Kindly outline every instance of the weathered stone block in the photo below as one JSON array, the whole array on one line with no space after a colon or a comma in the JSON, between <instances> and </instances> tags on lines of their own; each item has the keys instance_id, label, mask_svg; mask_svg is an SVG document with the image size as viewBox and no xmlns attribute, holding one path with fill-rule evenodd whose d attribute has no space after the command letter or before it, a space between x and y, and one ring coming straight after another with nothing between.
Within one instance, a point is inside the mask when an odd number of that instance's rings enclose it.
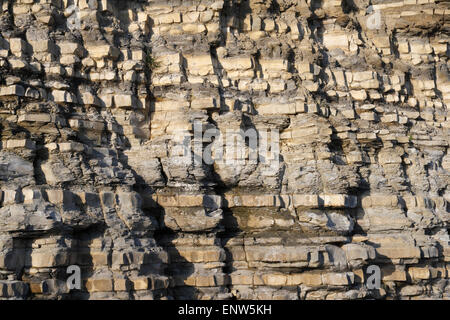
<instances>
[{"instance_id":1,"label":"weathered stone block","mask_svg":"<svg viewBox=\"0 0 450 320\"><path fill-rule=\"evenodd\" d=\"M181 21L181 16L180 12L173 12L175 13L162 14L158 15L155 20L155 25L164 24L180 23Z\"/></svg>"},{"instance_id":2,"label":"weathered stone block","mask_svg":"<svg viewBox=\"0 0 450 320\"><path fill-rule=\"evenodd\" d=\"M88 292L108 292L113 291L113 279L88 279L85 284L85 286Z\"/></svg>"},{"instance_id":3,"label":"weathered stone block","mask_svg":"<svg viewBox=\"0 0 450 320\"><path fill-rule=\"evenodd\" d=\"M301 207L314 208L319 206L319 197L316 195L306 195L294 194L293 197L293 202L295 207Z\"/></svg>"},{"instance_id":4,"label":"weathered stone block","mask_svg":"<svg viewBox=\"0 0 450 320\"><path fill-rule=\"evenodd\" d=\"M345 34L336 34L328 33L323 35L323 45L329 49L330 50L335 48L339 48L344 50L348 50L349 48L349 40L347 35Z\"/></svg>"},{"instance_id":5,"label":"weathered stone block","mask_svg":"<svg viewBox=\"0 0 450 320\"><path fill-rule=\"evenodd\" d=\"M39 53L43 52L50 53L54 55L56 55L57 54L56 47L53 41L49 40L40 40L36 41L30 41L31 46L34 52L35 53Z\"/></svg>"},{"instance_id":6,"label":"weathered stone block","mask_svg":"<svg viewBox=\"0 0 450 320\"><path fill-rule=\"evenodd\" d=\"M79 43L75 42L63 41L65 42L61 42L57 45L59 45L60 51L62 55L75 55L79 57L81 57L83 56L84 48Z\"/></svg>"},{"instance_id":7,"label":"weathered stone block","mask_svg":"<svg viewBox=\"0 0 450 320\"><path fill-rule=\"evenodd\" d=\"M28 113L19 116L18 121L19 123L26 122L27 122L48 123L52 121L51 115L50 114L42 113L36 113L34 114Z\"/></svg>"},{"instance_id":8,"label":"weathered stone block","mask_svg":"<svg viewBox=\"0 0 450 320\"><path fill-rule=\"evenodd\" d=\"M191 108L194 109L206 110L211 109L216 109L219 107L217 99L213 97L210 97L206 98L201 98L195 99L191 101Z\"/></svg>"},{"instance_id":9,"label":"weathered stone block","mask_svg":"<svg viewBox=\"0 0 450 320\"><path fill-rule=\"evenodd\" d=\"M354 283L354 275L351 271L346 273L326 273L322 274L322 280L324 285L341 286L346 286Z\"/></svg>"},{"instance_id":10,"label":"weathered stone block","mask_svg":"<svg viewBox=\"0 0 450 320\"><path fill-rule=\"evenodd\" d=\"M12 140L8 140L6 144L6 148L10 149L21 148L33 150L35 150L36 146L35 142L31 140L27 139L16 139Z\"/></svg>"},{"instance_id":11,"label":"weathered stone block","mask_svg":"<svg viewBox=\"0 0 450 320\"><path fill-rule=\"evenodd\" d=\"M138 101L136 97L132 95L128 94L122 94L118 95L115 95L114 98L114 103L116 107L121 108L134 108L138 107Z\"/></svg>"},{"instance_id":12,"label":"weathered stone block","mask_svg":"<svg viewBox=\"0 0 450 320\"><path fill-rule=\"evenodd\" d=\"M319 205L322 200L324 208L325 207L344 208L355 208L357 204L357 199L355 196L341 195L320 195L319 203Z\"/></svg>"},{"instance_id":13,"label":"weathered stone block","mask_svg":"<svg viewBox=\"0 0 450 320\"><path fill-rule=\"evenodd\" d=\"M24 88L22 86L18 85L13 85L6 87L2 87L0 90L0 96L24 96L25 92Z\"/></svg>"},{"instance_id":14,"label":"weathered stone block","mask_svg":"<svg viewBox=\"0 0 450 320\"><path fill-rule=\"evenodd\" d=\"M20 56L21 54L22 53L27 51L27 43L23 40L19 38L13 38L9 40L9 44L11 52L16 55Z\"/></svg>"},{"instance_id":15,"label":"weathered stone block","mask_svg":"<svg viewBox=\"0 0 450 320\"><path fill-rule=\"evenodd\" d=\"M263 115L266 114L296 114L297 110L296 103L288 103L284 104L268 104L260 105L256 107L258 113Z\"/></svg>"},{"instance_id":16,"label":"weathered stone block","mask_svg":"<svg viewBox=\"0 0 450 320\"><path fill-rule=\"evenodd\" d=\"M75 96L71 93L67 91L61 90L53 90L50 95L50 98L54 101L58 103L77 103L77 100Z\"/></svg>"},{"instance_id":17,"label":"weathered stone block","mask_svg":"<svg viewBox=\"0 0 450 320\"><path fill-rule=\"evenodd\" d=\"M95 60L99 60L102 59L107 58L115 60L120 56L120 50L110 45L104 44L88 44L86 45L86 49L88 52L89 56Z\"/></svg>"},{"instance_id":18,"label":"weathered stone block","mask_svg":"<svg viewBox=\"0 0 450 320\"><path fill-rule=\"evenodd\" d=\"M228 71L231 70L245 70L250 69L254 66L252 62L251 57L231 57L229 58L225 58L219 59L219 62L224 69Z\"/></svg>"},{"instance_id":19,"label":"weathered stone block","mask_svg":"<svg viewBox=\"0 0 450 320\"><path fill-rule=\"evenodd\" d=\"M211 57L210 55L198 55L194 56L186 56L187 66L190 74L195 75L204 76L215 73L214 72Z\"/></svg>"}]
</instances>

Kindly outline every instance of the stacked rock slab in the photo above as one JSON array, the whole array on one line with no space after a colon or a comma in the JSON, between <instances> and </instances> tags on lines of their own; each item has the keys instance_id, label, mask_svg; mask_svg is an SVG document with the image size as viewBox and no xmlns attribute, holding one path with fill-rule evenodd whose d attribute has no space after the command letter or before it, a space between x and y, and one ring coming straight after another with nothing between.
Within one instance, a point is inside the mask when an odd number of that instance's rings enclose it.
<instances>
[{"instance_id":1,"label":"stacked rock slab","mask_svg":"<svg viewBox=\"0 0 450 320\"><path fill-rule=\"evenodd\" d=\"M450 119L446 111L450 99L449 30L450 6L447 1L429 0L350 1L274 0L129 0L0 0L0 299L450 299L450 207ZM183 145L183 141L193 141L198 124L202 130L215 129L225 135L227 130L279 131L279 157L249 162L250 146L242 143L243 162L195 164L195 144ZM81 289L67 288L68 266L81 267ZM371 264L381 269L381 287L375 289L367 285Z\"/></svg>"}]
</instances>

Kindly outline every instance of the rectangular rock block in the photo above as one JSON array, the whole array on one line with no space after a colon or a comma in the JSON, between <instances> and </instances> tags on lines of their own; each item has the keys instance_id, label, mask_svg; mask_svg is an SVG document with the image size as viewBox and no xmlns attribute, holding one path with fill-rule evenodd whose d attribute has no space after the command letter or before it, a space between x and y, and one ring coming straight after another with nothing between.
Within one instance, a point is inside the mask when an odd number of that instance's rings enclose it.
<instances>
[{"instance_id":1,"label":"rectangular rock block","mask_svg":"<svg viewBox=\"0 0 450 320\"><path fill-rule=\"evenodd\" d=\"M77 101L76 97L71 93L67 91L61 90L53 90L50 95L50 97L54 102L61 103L76 103Z\"/></svg>"},{"instance_id":2,"label":"rectangular rock block","mask_svg":"<svg viewBox=\"0 0 450 320\"><path fill-rule=\"evenodd\" d=\"M50 114L43 113L39 113L31 114L33 113L29 113L21 115L20 115L18 119L18 123L27 122L34 122L47 123L51 122L52 119Z\"/></svg>"},{"instance_id":3,"label":"rectangular rock block","mask_svg":"<svg viewBox=\"0 0 450 320\"><path fill-rule=\"evenodd\" d=\"M127 279L114 279L114 291L129 291L131 290L133 285L131 281Z\"/></svg>"},{"instance_id":4,"label":"rectangular rock block","mask_svg":"<svg viewBox=\"0 0 450 320\"><path fill-rule=\"evenodd\" d=\"M313 272L304 272L300 274L293 274L288 276L286 284L289 285L299 285L303 284L310 287L314 287L321 286L322 284L322 277L321 273Z\"/></svg>"},{"instance_id":5,"label":"rectangular rock block","mask_svg":"<svg viewBox=\"0 0 450 320\"><path fill-rule=\"evenodd\" d=\"M114 103L116 107L121 108L129 109L133 109L138 107L138 100L134 95L126 94L122 94L118 95L114 95Z\"/></svg>"},{"instance_id":6,"label":"rectangular rock block","mask_svg":"<svg viewBox=\"0 0 450 320\"><path fill-rule=\"evenodd\" d=\"M345 34L341 34L329 33L323 35L323 45L329 49L340 48L344 50L344 51L349 49L349 40L347 35Z\"/></svg>"},{"instance_id":7,"label":"rectangular rock block","mask_svg":"<svg viewBox=\"0 0 450 320\"><path fill-rule=\"evenodd\" d=\"M262 59L261 61L260 59L260 64L263 71L287 71L288 69L288 61L283 59Z\"/></svg>"},{"instance_id":8,"label":"rectangular rock block","mask_svg":"<svg viewBox=\"0 0 450 320\"><path fill-rule=\"evenodd\" d=\"M344 273L326 273L322 274L322 280L324 285L345 286L350 285L354 283L354 274L351 272L348 272Z\"/></svg>"},{"instance_id":9,"label":"rectangular rock block","mask_svg":"<svg viewBox=\"0 0 450 320\"><path fill-rule=\"evenodd\" d=\"M240 195L241 201L241 205L245 207L273 207L275 204L275 196L273 195L242 195L241 197Z\"/></svg>"},{"instance_id":10,"label":"rectangular rock block","mask_svg":"<svg viewBox=\"0 0 450 320\"><path fill-rule=\"evenodd\" d=\"M251 57L231 57L227 58L219 58L219 62L225 70L229 71L230 70L245 70L250 69L254 66L253 65Z\"/></svg>"},{"instance_id":11,"label":"rectangular rock block","mask_svg":"<svg viewBox=\"0 0 450 320\"><path fill-rule=\"evenodd\" d=\"M204 76L215 73L214 72L213 66L212 62L211 57L208 53L208 55L206 55L186 56L187 66L190 74L193 75Z\"/></svg>"},{"instance_id":12,"label":"rectangular rock block","mask_svg":"<svg viewBox=\"0 0 450 320\"><path fill-rule=\"evenodd\" d=\"M113 280L111 279L88 279L85 284L85 286L88 292L109 292L113 291Z\"/></svg>"},{"instance_id":13,"label":"rectangular rock block","mask_svg":"<svg viewBox=\"0 0 450 320\"><path fill-rule=\"evenodd\" d=\"M293 203L295 207L318 208L319 204L319 197L316 195L307 195L299 194L295 194L291 197L293 197Z\"/></svg>"},{"instance_id":14,"label":"rectangular rock block","mask_svg":"<svg viewBox=\"0 0 450 320\"><path fill-rule=\"evenodd\" d=\"M270 115L271 114L296 114L297 110L296 103L288 103L284 104L265 104L257 106L256 108L259 114L265 115L266 114Z\"/></svg>"},{"instance_id":15,"label":"rectangular rock block","mask_svg":"<svg viewBox=\"0 0 450 320\"><path fill-rule=\"evenodd\" d=\"M319 204L322 202L323 207L344 208L355 208L357 205L357 197L353 196L337 194L335 195L320 195Z\"/></svg>"},{"instance_id":16,"label":"rectangular rock block","mask_svg":"<svg viewBox=\"0 0 450 320\"><path fill-rule=\"evenodd\" d=\"M86 48L91 58L95 59L93 60L98 60L106 58L117 59L120 55L120 50L117 48L107 44L87 44Z\"/></svg>"},{"instance_id":17,"label":"rectangular rock block","mask_svg":"<svg viewBox=\"0 0 450 320\"><path fill-rule=\"evenodd\" d=\"M201 98L195 99L191 101L191 108L197 110L202 110L215 109L219 108L219 106L216 98L212 97L207 97L209 98Z\"/></svg>"},{"instance_id":18,"label":"rectangular rock block","mask_svg":"<svg viewBox=\"0 0 450 320\"><path fill-rule=\"evenodd\" d=\"M62 55L75 55L81 57L82 57L83 52L84 50L81 44L75 42L65 41L63 42L61 42L58 44Z\"/></svg>"},{"instance_id":19,"label":"rectangular rock block","mask_svg":"<svg viewBox=\"0 0 450 320\"><path fill-rule=\"evenodd\" d=\"M421 256L421 252L419 247L398 246L394 247L386 246L382 246L377 248L376 247L377 257L381 257L383 258L385 257L389 259L414 258L420 258Z\"/></svg>"},{"instance_id":20,"label":"rectangular rock block","mask_svg":"<svg viewBox=\"0 0 450 320\"><path fill-rule=\"evenodd\" d=\"M15 139L13 140L7 140L6 144L6 148L9 149L22 148L26 149L33 150L36 148L35 142L29 139Z\"/></svg>"},{"instance_id":21,"label":"rectangular rock block","mask_svg":"<svg viewBox=\"0 0 450 320\"><path fill-rule=\"evenodd\" d=\"M133 288L135 291L146 290L152 289L152 282L150 278L146 277L142 277L140 278L130 279L133 284Z\"/></svg>"},{"instance_id":22,"label":"rectangular rock block","mask_svg":"<svg viewBox=\"0 0 450 320\"><path fill-rule=\"evenodd\" d=\"M57 54L56 47L54 42L50 40L40 40L36 41L30 41L31 46L33 49L34 53L38 53L47 52L55 55Z\"/></svg>"},{"instance_id":23,"label":"rectangular rock block","mask_svg":"<svg viewBox=\"0 0 450 320\"><path fill-rule=\"evenodd\" d=\"M9 41L10 49L12 53L16 55L20 55L22 52L26 52L27 50L27 43L23 40L19 38L11 38Z\"/></svg>"},{"instance_id":24,"label":"rectangular rock block","mask_svg":"<svg viewBox=\"0 0 450 320\"><path fill-rule=\"evenodd\" d=\"M405 270L401 267L388 265L389 266L382 266L381 269L382 280L385 281L406 281L407 279Z\"/></svg>"},{"instance_id":25,"label":"rectangular rock block","mask_svg":"<svg viewBox=\"0 0 450 320\"><path fill-rule=\"evenodd\" d=\"M6 87L2 87L0 90L0 96L24 96L25 92L24 88L22 86L18 85L13 85Z\"/></svg>"}]
</instances>

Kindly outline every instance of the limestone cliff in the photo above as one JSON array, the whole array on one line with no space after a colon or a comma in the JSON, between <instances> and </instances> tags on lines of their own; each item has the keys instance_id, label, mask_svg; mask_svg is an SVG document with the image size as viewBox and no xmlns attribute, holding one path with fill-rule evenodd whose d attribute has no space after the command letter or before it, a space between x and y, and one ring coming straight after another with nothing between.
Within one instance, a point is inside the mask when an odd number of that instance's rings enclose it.
<instances>
[{"instance_id":1,"label":"limestone cliff","mask_svg":"<svg viewBox=\"0 0 450 320\"><path fill-rule=\"evenodd\" d=\"M446 111L450 96L448 47L450 10L448 1L428 0L65 0L0 0L0 299L385 299L450 298L450 211L450 119ZM226 142L201 134L211 129L224 134L230 129L255 133L270 140L270 154L250 162L254 147L246 139L238 145L240 156L225 148L225 153L235 161L208 163L194 149L210 145L216 154ZM66 287L67 267L73 265L81 267L82 288L71 291ZM374 265L381 269L381 288L367 287L367 267ZM200 129L201 141L192 139Z\"/></svg>"}]
</instances>

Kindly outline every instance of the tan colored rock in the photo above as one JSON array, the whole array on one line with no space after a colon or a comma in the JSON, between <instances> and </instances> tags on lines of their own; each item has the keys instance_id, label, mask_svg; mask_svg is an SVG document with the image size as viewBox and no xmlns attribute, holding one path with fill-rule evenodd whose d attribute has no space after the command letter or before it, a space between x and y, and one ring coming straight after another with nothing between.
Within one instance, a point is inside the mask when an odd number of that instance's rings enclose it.
<instances>
[{"instance_id":1,"label":"tan colored rock","mask_svg":"<svg viewBox=\"0 0 450 320\"><path fill-rule=\"evenodd\" d=\"M293 197L293 202L295 207L307 207L311 208L318 207L319 205L319 197L316 195L306 195L294 194Z\"/></svg>"},{"instance_id":2,"label":"tan colored rock","mask_svg":"<svg viewBox=\"0 0 450 320\"><path fill-rule=\"evenodd\" d=\"M85 284L86 288L88 292L108 292L113 290L113 280L111 279L88 279Z\"/></svg>"},{"instance_id":3,"label":"tan colored rock","mask_svg":"<svg viewBox=\"0 0 450 320\"><path fill-rule=\"evenodd\" d=\"M296 103L287 103L285 104L270 104L260 105L256 107L258 113L263 114L296 114L297 110Z\"/></svg>"},{"instance_id":4,"label":"tan colored rock","mask_svg":"<svg viewBox=\"0 0 450 320\"><path fill-rule=\"evenodd\" d=\"M120 51L116 48L110 45L105 44L89 43L90 44L86 44L86 49L88 52L89 56L95 60L97 60L105 58L109 58L115 60L119 57L120 53Z\"/></svg>"},{"instance_id":5,"label":"tan colored rock","mask_svg":"<svg viewBox=\"0 0 450 320\"><path fill-rule=\"evenodd\" d=\"M114 96L114 105L119 108L136 108L138 104L136 97L130 94L120 94Z\"/></svg>"},{"instance_id":6,"label":"tan colored rock","mask_svg":"<svg viewBox=\"0 0 450 320\"><path fill-rule=\"evenodd\" d=\"M208 110L209 109L217 109L219 108L217 99L213 97L210 97L206 98L201 98L195 99L191 101L191 108L194 109Z\"/></svg>"},{"instance_id":7,"label":"tan colored rock","mask_svg":"<svg viewBox=\"0 0 450 320\"><path fill-rule=\"evenodd\" d=\"M198 55L194 56L186 56L188 71L193 75L205 76L214 73L211 57L210 55Z\"/></svg>"},{"instance_id":8,"label":"tan colored rock","mask_svg":"<svg viewBox=\"0 0 450 320\"><path fill-rule=\"evenodd\" d=\"M269 286L284 286L286 283L286 275L280 274L268 274L262 276L264 283Z\"/></svg>"},{"instance_id":9,"label":"tan colored rock","mask_svg":"<svg viewBox=\"0 0 450 320\"><path fill-rule=\"evenodd\" d=\"M19 123L24 122L33 122L44 123L48 123L52 121L51 115L49 114L40 113L38 114L24 114L19 116L18 121Z\"/></svg>"},{"instance_id":10,"label":"tan colored rock","mask_svg":"<svg viewBox=\"0 0 450 320\"><path fill-rule=\"evenodd\" d=\"M131 279L131 280L133 284L133 289L137 291L142 290L146 290L151 289L152 286L151 279L144 277L142 278Z\"/></svg>"},{"instance_id":11,"label":"tan colored rock","mask_svg":"<svg viewBox=\"0 0 450 320\"><path fill-rule=\"evenodd\" d=\"M175 13L164 14L158 15L157 19L155 21L155 25L164 24L178 23L181 22L181 14L178 12L173 12Z\"/></svg>"},{"instance_id":12,"label":"tan colored rock","mask_svg":"<svg viewBox=\"0 0 450 320\"><path fill-rule=\"evenodd\" d=\"M27 51L27 43L23 40L19 38L13 38L9 40L9 44L11 52L15 55L20 56L22 53Z\"/></svg>"},{"instance_id":13,"label":"tan colored rock","mask_svg":"<svg viewBox=\"0 0 450 320\"><path fill-rule=\"evenodd\" d=\"M348 285L354 283L354 277L353 273L326 273L322 274L322 280L324 285L340 286L345 285L343 286Z\"/></svg>"},{"instance_id":14,"label":"tan colored rock","mask_svg":"<svg viewBox=\"0 0 450 320\"><path fill-rule=\"evenodd\" d=\"M321 286L322 284L322 276L320 273L308 272L304 272L300 274L297 274L289 275L287 279L287 285L298 285L303 284L310 287L314 287Z\"/></svg>"},{"instance_id":15,"label":"tan colored rock","mask_svg":"<svg viewBox=\"0 0 450 320\"><path fill-rule=\"evenodd\" d=\"M348 50L349 48L349 40L347 35L345 34L333 34L329 33L331 34L324 34L323 38L323 42L324 46L328 48L330 50L334 48L339 48L344 50Z\"/></svg>"},{"instance_id":16,"label":"tan colored rock","mask_svg":"<svg viewBox=\"0 0 450 320\"><path fill-rule=\"evenodd\" d=\"M424 280L429 279L431 275L430 270L428 267L409 267L408 269L408 273L411 278L415 280Z\"/></svg>"},{"instance_id":17,"label":"tan colored rock","mask_svg":"<svg viewBox=\"0 0 450 320\"><path fill-rule=\"evenodd\" d=\"M230 58L225 58L219 59L219 62L224 69L228 71L235 70L245 70L250 69L254 66L250 57L228 57Z\"/></svg>"},{"instance_id":18,"label":"tan colored rock","mask_svg":"<svg viewBox=\"0 0 450 320\"><path fill-rule=\"evenodd\" d=\"M75 96L71 93L67 91L61 90L53 90L51 94L51 96L56 103L76 103L77 101Z\"/></svg>"},{"instance_id":19,"label":"tan colored rock","mask_svg":"<svg viewBox=\"0 0 450 320\"><path fill-rule=\"evenodd\" d=\"M0 88L0 96L23 96L25 93L25 91L23 87L19 85L11 85L13 86L4 87Z\"/></svg>"}]
</instances>

